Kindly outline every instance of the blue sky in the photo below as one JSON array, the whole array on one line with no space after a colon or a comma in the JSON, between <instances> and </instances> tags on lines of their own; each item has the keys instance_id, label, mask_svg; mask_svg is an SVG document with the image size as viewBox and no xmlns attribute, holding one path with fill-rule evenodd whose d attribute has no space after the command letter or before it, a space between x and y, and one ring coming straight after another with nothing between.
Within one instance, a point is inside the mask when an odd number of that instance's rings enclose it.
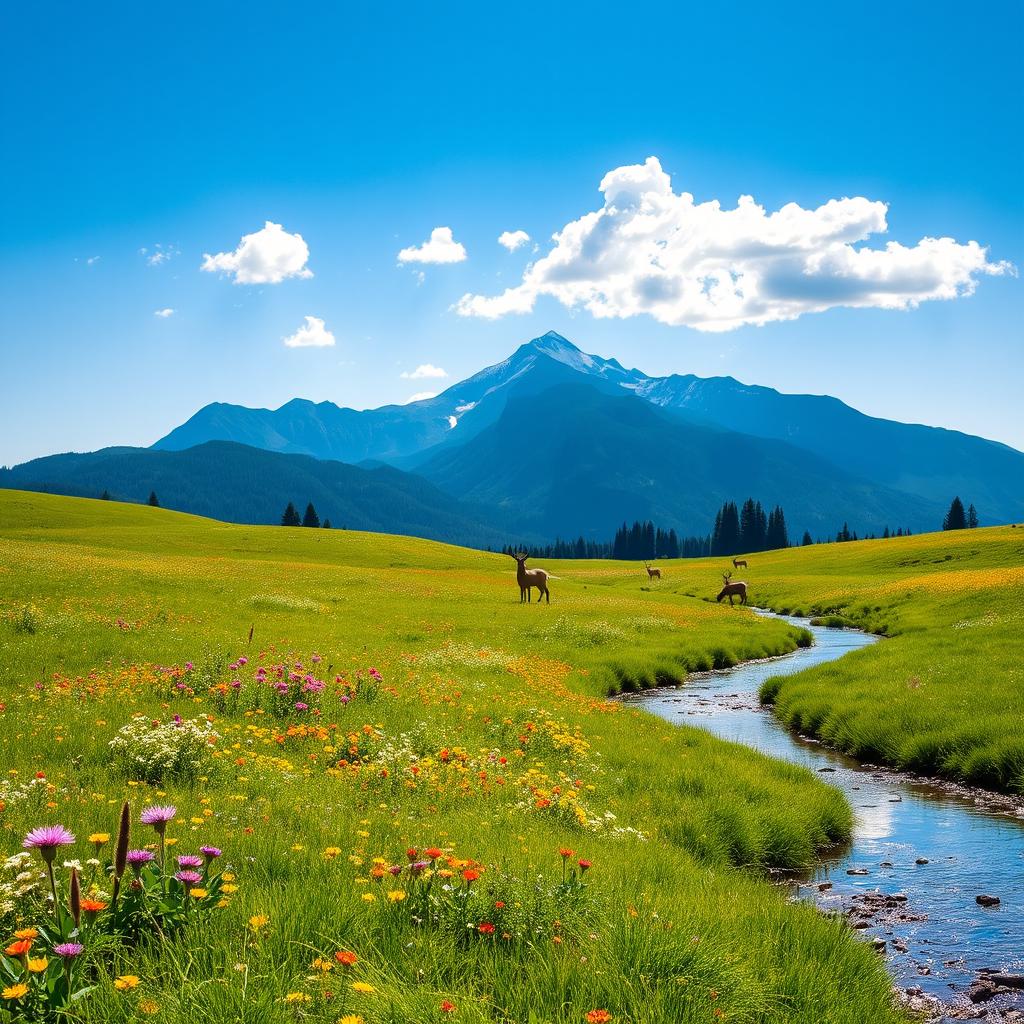
<instances>
[{"instance_id":1,"label":"blue sky","mask_svg":"<svg viewBox=\"0 0 1024 1024\"><path fill-rule=\"evenodd\" d=\"M152 442L211 400L274 407L296 396L365 408L440 389L552 328L590 350L655 373L725 374L792 392L830 393L871 414L964 429L1024 448L1022 282L1003 262L1024 267L1020 50L1024 10L1018 3L985 5L968 16L954 4L731 6L723 16L708 8L520 4L512 11L477 6L246 5L184 4L93 7L65 4L7 6L0 22L5 167L0 199L0 464L53 452ZM844 258L897 241L909 250L870 270L866 308L832 308L776 320L778 309L803 310L834 290L833 249L819 278L756 263L765 225L735 226L703 205L715 199L728 211L748 194L770 215L791 202L808 211L846 197L887 204L842 207L849 223L887 226L851 243L831 238ZM551 234L604 207L601 179L654 156L670 185L661 231L692 224L678 194L688 192L706 216L693 248L672 253L655 287L627 241L638 220L603 220L622 232L587 263L597 236L552 256ZM234 283L235 272L202 272L204 254L228 254L269 220L306 242L308 273L271 283ZM676 294L674 277L700 283L693 302L711 301L700 255L727 235L733 255L726 281L743 293L737 325L724 331ZM439 227L449 227L467 258L443 264L398 261ZM876 297L934 285L974 293L905 309L880 308ZM799 265L822 258L814 220L795 218ZM334 346L285 346L310 316L323 320ZM525 231L532 241L511 252L496 243L504 231ZM525 298L521 314L494 305L506 288ZM445 369L448 378L403 378L425 363ZM926 237L956 240L943 252L914 249ZM460 315L458 302L468 296L489 315ZM621 204L653 195L631 184Z\"/></svg>"}]
</instances>

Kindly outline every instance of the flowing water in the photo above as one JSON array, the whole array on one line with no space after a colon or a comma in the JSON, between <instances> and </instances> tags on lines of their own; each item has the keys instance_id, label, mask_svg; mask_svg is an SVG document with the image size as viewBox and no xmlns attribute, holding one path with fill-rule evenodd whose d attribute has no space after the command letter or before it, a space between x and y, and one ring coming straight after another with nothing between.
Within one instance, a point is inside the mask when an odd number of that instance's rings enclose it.
<instances>
[{"instance_id":1,"label":"flowing water","mask_svg":"<svg viewBox=\"0 0 1024 1024\"><path fill-rule=\"evenodd\" d=\"M783 616L784 620L811 630L816 644L787 656L692 677L683 687L653 690L627 698L670 721L700 727L728 740L740 742L772 756L805 765L842 790L854 810L856 819L852 845L823 857L811 875L797 883L798 893L823 907L842 910L874 903L881 913L862 915L871 922L862 934L886 941L885 954L893 979L902 989L915 986L947 1003L956 1001L983 968L1024 974L1024 819L975 805L974 801L893 773L866 766L788 731L757 699L759 687L767 678L788 675L850 654L877 641L876 637L856 631L813 626L805 619ZM1024 1005L1024 992L998 998L990 1006ZM986 909L975 902L978 894L999 896L1000 905ZM907 897L885 907L875 893Z\"/></svg>"}]
</instances>

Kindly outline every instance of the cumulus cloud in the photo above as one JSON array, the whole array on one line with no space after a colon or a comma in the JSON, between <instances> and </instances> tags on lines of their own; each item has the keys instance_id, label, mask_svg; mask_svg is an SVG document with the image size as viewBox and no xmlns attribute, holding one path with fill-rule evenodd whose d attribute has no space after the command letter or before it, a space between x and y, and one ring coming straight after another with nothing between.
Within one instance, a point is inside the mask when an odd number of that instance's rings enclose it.
<instances>
[{"instance_id":1,"label":"cumulus cloud","mask_svg":"<svg viewBox=\"0 0 1024 1024\"><path fill-rule=\"evenodd\" d=\"M1013 273L1010 263L988 261L986 249L973 240L963 245L950 238L925 238L910 247L891 240L881 249L858 244L887 230L887 204L860 197L833 199L813 210L791 203L770 214L750 196L741 196L735 208L725 210L717 199L698 204L689 192L674 193L670 177L652 156L644 164L620 167L606 174L600 184L605 205L569 223L553 236L552 250L526 268L521 283L494 296L465 294L455 307L459 315L492 318L532 311L539 296L550 295L569 308L583 307L598 318L626 318L644 313L663 323L714 332L784 320L840 306L908 309L930 299L950 299L974 293L979 275Z\"/></svg>"},{"instance_id":2,"label":"cumulus cloud","mask_svg":"<svg viewBox=\"0 0 1024 1024\"><path fill-rule=\"evenodd\" d=\"M314 276L306 266L310 250L301 235L287 233L281 225L267 221L262 229L242 237L238 246L233 252L224 252L214 255L204 254L201 271L228 273L236 284L276 284L288 278L308 278Z\"/></svg>"},{"instance_id":3,"label":"cumulus cloud","mask_svg":"<svg viewBox=\"0 0 1024 1024\"><path fill-rule=\"evenodd\" d=\"M405 263L445 264L461 262L467 259L465 247L454 239L451 227L440 226L433 229L429 239L421 245L404 248L398 253L398 262Z\"/></svg>"},{"instance_id":4,"label":"cumulus cloud","mask_svg":"<svg viewBox=\"0 0 1024 1024\"><path fill-rule=\"evenodd\" d=\"M172 308L168 307L154 311L154 316L165 319L171 317L176 311Z\"/></svg>"},{"instance_id":5,"label":"cumulus cloud","mask_svg":"<svg viewBox=\"0 0 1024 1024\"><path fill-rule=\"evenodd\" d=\"M332 332L326 329L324 320L307 314L304 318L304 324L293 334L282 339L285 346L293 348L304 347L326 347L335 345L335 338Z\"/></svg>"},{"instance_id":6,"label":"cumulus cloud","mask_svg":"<svg viewBox=\"0 0 1024 1024\"><path fill-rule=\"evenodd\" d=\"M436 397L437 393L428 391L426 392L418 392L412 395L407 399L405 404L409 404L429 399Z\"/></svg>"},{"instance_id":7,"label":"cumulus cloud","mask_svg":"<svg viewBox=\"0 0 1024 1024\"><path fill-rule=\"evenodd\" d=\"M504 231L497 239L498 243L507 249L508 251L512 252L530 241L530 237L528 233L522 230Z\"/></svg>"},{"instance_id":8,"label":"cumulus cloud","mask_svg":"<svg viewBox=\"0 0 1024 1024\"><path fill-rule=\"evenodd\" d=\"M400 377L404 379L417 379L444 378L448 376L447 372L443 369L428 363L419 366L411 372L407 371L401 373Z\"/></svg>"}]
</instances>

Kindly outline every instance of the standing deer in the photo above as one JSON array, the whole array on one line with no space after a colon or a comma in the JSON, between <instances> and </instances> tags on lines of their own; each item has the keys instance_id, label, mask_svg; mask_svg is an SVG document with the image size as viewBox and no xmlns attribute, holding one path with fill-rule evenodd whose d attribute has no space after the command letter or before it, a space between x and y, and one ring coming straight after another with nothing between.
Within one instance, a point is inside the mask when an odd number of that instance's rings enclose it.
<instances>
[{"instance_id":1,"label":"standing deer","mask_svg":"<svg viewBox=\"0 0 1024 1024\"><path fill-rule=\"evenodd\" d=\"M521 603L532 601L532 588L536 586L539 592L538 603L545 599L550 603L550 595L547 583L549 575L544 569L526 569L525 562L529 556L527 552L510 553L517 563L517 581L520 587Z\"/></svg>"},{"instance_id":2,"label":"standing deer","mask_svg":"<svg viewBox=\"0 0 1024 1024\"><path fill-rule=\"evenodd\" d=\"M747 568L748 564L745 559L741 559L733 558L734 569L741 567Z\"/></svg>"},{"instance_id":3,"label":"standing deer","mask_svg":"<svg viewBox=\"0 0 1024 1024\"><path fill-rule=\"evenodd\" d=\"M661 570L658 568L653 568L645 561L645 567L648 573L649 579L661 579Z\"/></svg>"},{"instance_id":4,"label":"standing deer","mask_svg":"<svg viewBox=\"0 0 1024 1024\"><path fill-rule=\"evenodd\" d=\"M747 604L747 583L742 581L730 582L732 574L731 572L723 574L723 581L724 585L717 597L717 601L720 603L724 597L728 596L730 605L733 605L733 597L738 595L741 599L741 605Z\"/></svg>"}]
</instances>

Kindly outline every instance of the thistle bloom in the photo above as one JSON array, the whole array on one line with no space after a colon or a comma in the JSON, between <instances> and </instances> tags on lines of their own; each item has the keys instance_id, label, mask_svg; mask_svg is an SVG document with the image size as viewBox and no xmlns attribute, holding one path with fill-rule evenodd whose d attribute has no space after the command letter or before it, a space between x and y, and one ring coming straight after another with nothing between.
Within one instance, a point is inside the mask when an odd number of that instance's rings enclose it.
<instances>
[{"instance_id":1,"label":"thistle bloom","mask_svg":"<svg viewBox=\"0 0 1024 1024\"><path fill-rule=\"evenodd\" d=\"M173 805L155 805L145 809L141 814L140 819L141 824L152 825L157 832L162 835L166 828L167 823L175 817L177 810Z\"/></svg>"},{"instance_id":2,"label":"thistle bloom","mask_svg":"<svg viewBox=\"0 0 1024 1024\"><path fill-rule=\"evenodd\" d=\"M183 884L192 886L197 884L202 881L202 877L200 873L190 870L181 870L174 875L174 878Z\"/></svg>"},{"instance_id":3,"label":"thistle bloom","mask_svg":"<svg viewBox=\"0 0 1024 1024\"><path fill-rule=\"evenodd\" d=\"M84 945L74 942L66 942L53 947L53 953L67 960L73 959L79 956L84 950Z\"/></svg>"},{"instance_id":4,"label":"thistle bloom","mask_svg":"<svg viewBox=\"0 0 1024 1024\"><path fill-rule=\"evenodd\" d=\"M203 859L197 855L179 855L177 858L179 868L200 868L203 864Z\"/></svg>"},{"instance_id":5,"label":"thistle bloom","mask_svg":"<svg viewBox=\"0 0 1024 1024\"><path fill-rule=\"evenodd\" d=\"M23 848L28 849L38 849L43 860L49 865L53 860L59 847L73 844L76 837L61 825L54 825L34 829L27 834L23 842Z\"/></svg>"},{"instance_id":6,"label":"thistle bloom","mask_svg":"<svg viewBox=\"0 0 1024 1024\"><path fill-rule=\"evenodd\" d=\"M154 861L155 857L152 851L146 850L129 850L126 857L126 861L136 876L139 874L143 866L148 863Z\"/></svg>"},{"instance_id":7,"label":"thistle bloom","mask_svg":"<svg viewBox=\"0 0 1024 1024\"><path fill-rule=\"evenodd\" d=\"M206 859L208 864L214 859L220 857L222 854L222 850L216 847L210 846L203 846L200 848L200 852Z\"/></svg>"}]
</instances>

